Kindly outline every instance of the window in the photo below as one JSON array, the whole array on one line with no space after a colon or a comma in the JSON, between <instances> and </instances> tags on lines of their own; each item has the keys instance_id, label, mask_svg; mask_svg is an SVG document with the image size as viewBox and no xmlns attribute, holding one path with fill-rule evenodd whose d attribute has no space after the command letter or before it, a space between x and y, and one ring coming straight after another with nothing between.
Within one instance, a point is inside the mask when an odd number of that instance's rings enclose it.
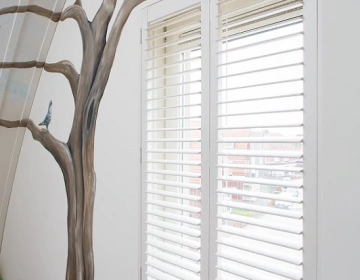
<instances>
[{"instance_id":1,"label":"window","mask_svg":"<svg viewBox=\"0 0 360 280\"><path fill-rule=\"evenodd\" d=\"M165 11L167 0L144 9L147 17L144 29L146 39L143 43L144 65L144 120L143 124L144 146L144 181L143 186L146 198L144 206L144 273L148 279L219 279L223 280L262 279L268 280L303 279L303 140L304 131L303 39L303 3L297 0L227 0L209 1L211 9L201 9L201 5L191 0L182 2L169 0L169 4L182 6L172 8L167 15L151 17L160 10ZM210 18L210 34L204 34L206 24L200 18ZM208 224L210 232L200 230L204 218ZM210 70L202 68L205 59L209 59ZM202 240L209 240L210 251L200 245L208 244ZM214 137L204 138L206 128ZM213 55L208 55L204 50L210 48ZM204 199L206 194L214 199ZM210 150L206 145L210 140Z\"/></svg>"}]
</instances>

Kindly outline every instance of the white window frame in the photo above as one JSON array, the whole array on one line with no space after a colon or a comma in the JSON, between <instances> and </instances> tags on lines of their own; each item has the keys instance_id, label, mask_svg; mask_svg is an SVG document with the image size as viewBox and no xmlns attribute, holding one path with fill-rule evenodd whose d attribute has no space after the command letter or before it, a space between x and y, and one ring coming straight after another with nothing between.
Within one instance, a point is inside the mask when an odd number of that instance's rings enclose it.
<instances>
[{"instance_id":1,"label":"white window frame","mask_svg":"<svg viewBox=\"0 0 360 280\"><path fill-rule=\"evenodd\" d=\"M217 160L216 153L211 151L216 151L216 113L217 109L216 102L211 102L211 96L216 96L217 80L216 61L212 58L216 57L217 46L216 39L217 35L216 30L217 23L216 18L217 6L217 0L150 0L142 11L142 19L141 30L145 30L148 22L173 14L197 4L201 2L202 13L202 92L207 93L202 95L202 186L209 186L202 188L202 220L201 231L209 233L202 236L201 247L201 279L212 280L216 279L216 241L216 192L216 168ZM317 209L318 199L317 191L318 181L318 43L318 0L304 0L304 111L304 164L305 168L304 177L304 221L303 226L304 230L303 247L303 276L304 280L317 280L317 259L318 213ZM146 258L144 246L146 240L145 225L146 215L143 210L146 206L145 183L145 175L144 164L141 168L142 181L141 186L141 240L139 256L140 260L140 279L146 279L145 270L145 262ZM142 60L142 96L143 98L146 89L144 60ZM142 113L141 132L145 124L145 117ZM142 162L146 161L146 152L142 149ZM141 37L143 43L146 39L147 33L143 31ZM145 57L145 49L143 44L141 56ZM142 147L145 147L145 138L142 134ZM142 97L142 111L146 104Z\"/></svg>"},{"instance_id":2,"label":"white window frame","mask_svg":"<svg viewBox=\"0 0 360 280\"><path fill-rule=\"evenodd\" d=\"M314 280L318 279L317 270L317 264L318 246L317 241L318 237L318 213L317 209L318 199L318 110L318 0L304 0L304 93L304 169L304 200L303 217L304 215L303 229L304 233L303 242L303 276L304 280Z\"/></svg>"}]
</instances>

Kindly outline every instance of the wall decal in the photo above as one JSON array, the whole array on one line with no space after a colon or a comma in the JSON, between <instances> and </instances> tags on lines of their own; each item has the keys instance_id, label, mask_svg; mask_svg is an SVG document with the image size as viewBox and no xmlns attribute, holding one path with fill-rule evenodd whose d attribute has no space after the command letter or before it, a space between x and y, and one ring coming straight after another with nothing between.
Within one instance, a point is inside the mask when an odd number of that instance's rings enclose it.
<instances>
[{"instance_id":1,"label":"wall decal","mask_svg":"<svg viewBox=\"0 0 360 280\"><path fill-rule=\"evenodd\" d=\"M52 113L52 104L53 104L51 100L49 103L49 105L48 110L44 120L43 122L39 123L39 126L46 126L46 129L48 129L48 127L51 121Z\"/></svg>"},{"instance_id":2,"label":"wall decal","mask_svg":"<svg viewBox=\"0 0 360 280\"><path fill-rule=\"evenodd\" d=\"M42 7L34 5L9 7L0 9L0 15L29 12L49 19L55 22L74 19L79 26L83 44L83 57L80 74L76 71L72 63L66 60L50 64L39 61L13 62L0 62L0 68L42 68L48 72L59 73L65 76L69 81L75 105L75 110L72 128L66 144L58 140L47 130L51 120L51 108L52 104L50 100L48 112L44 120L38 125L45 125L46 128L41 129L30 119L25 119L13 121L0 119L0 126L11 128L25 127L31 132L34 139L42 144L54 157L62 171L67 195L68 215L67 223L68 229L68 254L66 276L66 280L94 280L93 231L93 215L96 184L96 176L94 168L94 140L99 106L110 74L119 40L125 24L132 10L146 0L124 0L106 40L109 24L118 0L104 0L91 23L83 9L81 0L77 0L74 4L65 9L62 13L55 13Z\"/></svg>"}]
</instances>

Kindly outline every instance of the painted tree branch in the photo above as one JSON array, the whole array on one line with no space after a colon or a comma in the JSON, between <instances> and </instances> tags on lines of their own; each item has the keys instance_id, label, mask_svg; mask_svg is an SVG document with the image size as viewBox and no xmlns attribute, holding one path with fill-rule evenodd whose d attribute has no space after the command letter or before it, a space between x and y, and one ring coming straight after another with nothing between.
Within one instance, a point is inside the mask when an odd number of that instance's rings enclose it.
<instances>
[{"instance_id":1,"label":"painted tree branch","mask_svg":"<svg viewBox=\"0 0 360 280\"><path fill-rule=\"evenodd\" d=\"M88 279L94 280L91 278L86 278L84 261L83 236L85 235L83 222L84 218L84 203L85 199L84 190L84 171L82 159L83 150L82 145L82 137L81 132L83 124L82 120L83 118L84 108L92 83L96 67L96 63L95 46L93 34L90 23L87 18L86 14L80 6L74 5L65 10L62 19L71 18L75 19L78 23L80 30L83 43L83 59L80 73L78 89L76 96L74 119L68 142L69 147L72 153L76 177L76 198L77 196L76 211L75 240L76 262L76 272L75 279L79 280Z\"/></svg>"},{"instance_id":2,"label":"painted tree branch","mask_svg":"<svg viewBox=\"0 0 360 280\"><path fill-rule=\"evenodd\" d=\"M79 75L76 70L74 66L71 62L67 60L64 60L59 62L50 64L46 63L43 68L48 72L57 73L63 74L68 80L75 100L78 87L79 79Z\"/></svg>"},{"instance_id":3,"label":"painted tree branch","mask_svg":"<svg viewBox=\"0 0 360 280\"><path fill-rule=\"evenodd\" d=\"M97 99L101 100L105 88L108 80L113 63L115 57L116 51L123 29L128 18L133 9L146 0L124 0L124 1L116 17L114 24L112 28L102 56L100 62L98 71L94 81L93 91L92 91L90 100L98 95Z\"/></svg>"},{"instance_id":4,"label":"painted tree branch","mask_svg":"<svg viewBox=\"0 0 360 280\"><path fill-rule=\"evenodd\" d=\"M69 147L64 143L58 140L46 129L41 129L30 119L24 119L15 121L11 121L0 119L0 126L8 128L17 128L21 127L26 128L31 132L34 139L42 144L46 150L50 152L59 165L62 171L66 188L68 207L68 215L67 219L68 231L68 251L67 272L66 279L76 279L76 258L75 260L76 252L75 240L76 210L76 190L75 171Z\"/></svg>"},{"instance_id":5,"label":"painted tree branch","mask_svg":"<svg viewBox=\"0 0 360 280\"><path fill-rule=\"evenodd\" d=\"M27 12L36 14L43 17L47 18L57 23L60 19L61 13L57 13L53 11L44 8L40 6L34 5L30 5L28 6L15 6L7 7L0 9L0 16L3 15L8 14L19 13L23 13Z\"/></svg>"},{"instance_id":6,"label":"painted tree branch","mask_svg":"<svg viewBox=\"0 0 360 280\"><path fill-rule=\"evenodd\" d=\"M81 6L82 8L82 0L76 0L74 4L75 5Z\"/></svg>"},{"instance_id":7,"label":"painted tree branch","mask_svg":"<svg viewBox=\"0 0 360 280\"><path fill-rule=\"evenodd\" d=\"M23 69L36 67L37 68L43 68L45 64L45 62L41 62L37 61L33 60L35 61L19 62L0 62L0 69L4 69L17 68Z\"/></svg>"},{"instance_id":8,"label":"painted tree branch","mask_svg":"<svg viewBox=\"0 0 360 280\"><path fill-rule=\"evenodd\" d=\"M21 127L26 128L31 132L34 139L39 142L53 155L56 160L61 166L66 165L71 158L69 158L69 152L68 148L66 144L58 140L46 129L41 129L30 119L25 119L14 121L0 119L0 126L8 128L17 128Z\"/></svg>"},{"instance_id":9,"label":"painted tree branch","mask_svg":"<svg viewBox=\"0 0 360 280\"><path fill-rule=\"evenodd\" d=\"M95 43L96 49L95 48L96 58L97 65L99 61L106 43L106 37L109 23L111 19L116 6L116 0L104 0L101 6L96 14L92 23L92 28L94 36Z\"/></svg>"},{"instance_id":10,"label":"painted tree branch","mask_svg":"<svg viewBox=\"0 0 360 280\"><path fill-rule=\"evenodd\" d=\"M65 60L59 62L50 64L43 62L36 61L18 62L0 62L0 69L12 69L10 68L26 69L35 67L38 68L44 68L47 72L63 74L68 80L73 93L74 98L75 98L77 90L79 79L79 75L75 69L74 65L69 61Z\"/></svg>"},{"instance_id":11,"label":"painted tree branch","mask_svg":"<svg viewBox=\"0 0 360 280\"><path fill-rule=\"evenodd\" d=\"M60 19L61 21L65 21L67 19L71 18L75 20L78 24L82 35L83 36L88 33L91 32L91 27L85 11L81 6L74 4L65 9L62 13Z\"/></svg>"}]
</instances>

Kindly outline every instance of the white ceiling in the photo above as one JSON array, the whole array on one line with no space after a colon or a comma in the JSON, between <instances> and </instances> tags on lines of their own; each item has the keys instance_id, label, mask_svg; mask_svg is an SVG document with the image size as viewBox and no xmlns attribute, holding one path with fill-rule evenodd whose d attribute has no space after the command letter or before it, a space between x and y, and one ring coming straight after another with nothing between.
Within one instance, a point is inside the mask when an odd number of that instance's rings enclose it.
<instances>
[{"instance_id":1,"label":"white ceiling","mask_svg":"<svg viewBox=\"0 0 360 280\"><path fill-rule=\"evenodd\" d=\"M20 14L8 14L0 16L0 62L22 62L35 60L40 61L45 61L55 30L56 24L46 18L30 13L24 13ZM30 112L37 86L41 73L41 69L31 68L29 69L0 69L0 119L17 120L29 117ZM0 241L2 237L12 185L25 129L8 129L0 127ZM61 11L64 5L65 0L0 0L0 9L12 6L17 6L38 5L50 10L57 12Z\"/></svg>"}]
</instances>

